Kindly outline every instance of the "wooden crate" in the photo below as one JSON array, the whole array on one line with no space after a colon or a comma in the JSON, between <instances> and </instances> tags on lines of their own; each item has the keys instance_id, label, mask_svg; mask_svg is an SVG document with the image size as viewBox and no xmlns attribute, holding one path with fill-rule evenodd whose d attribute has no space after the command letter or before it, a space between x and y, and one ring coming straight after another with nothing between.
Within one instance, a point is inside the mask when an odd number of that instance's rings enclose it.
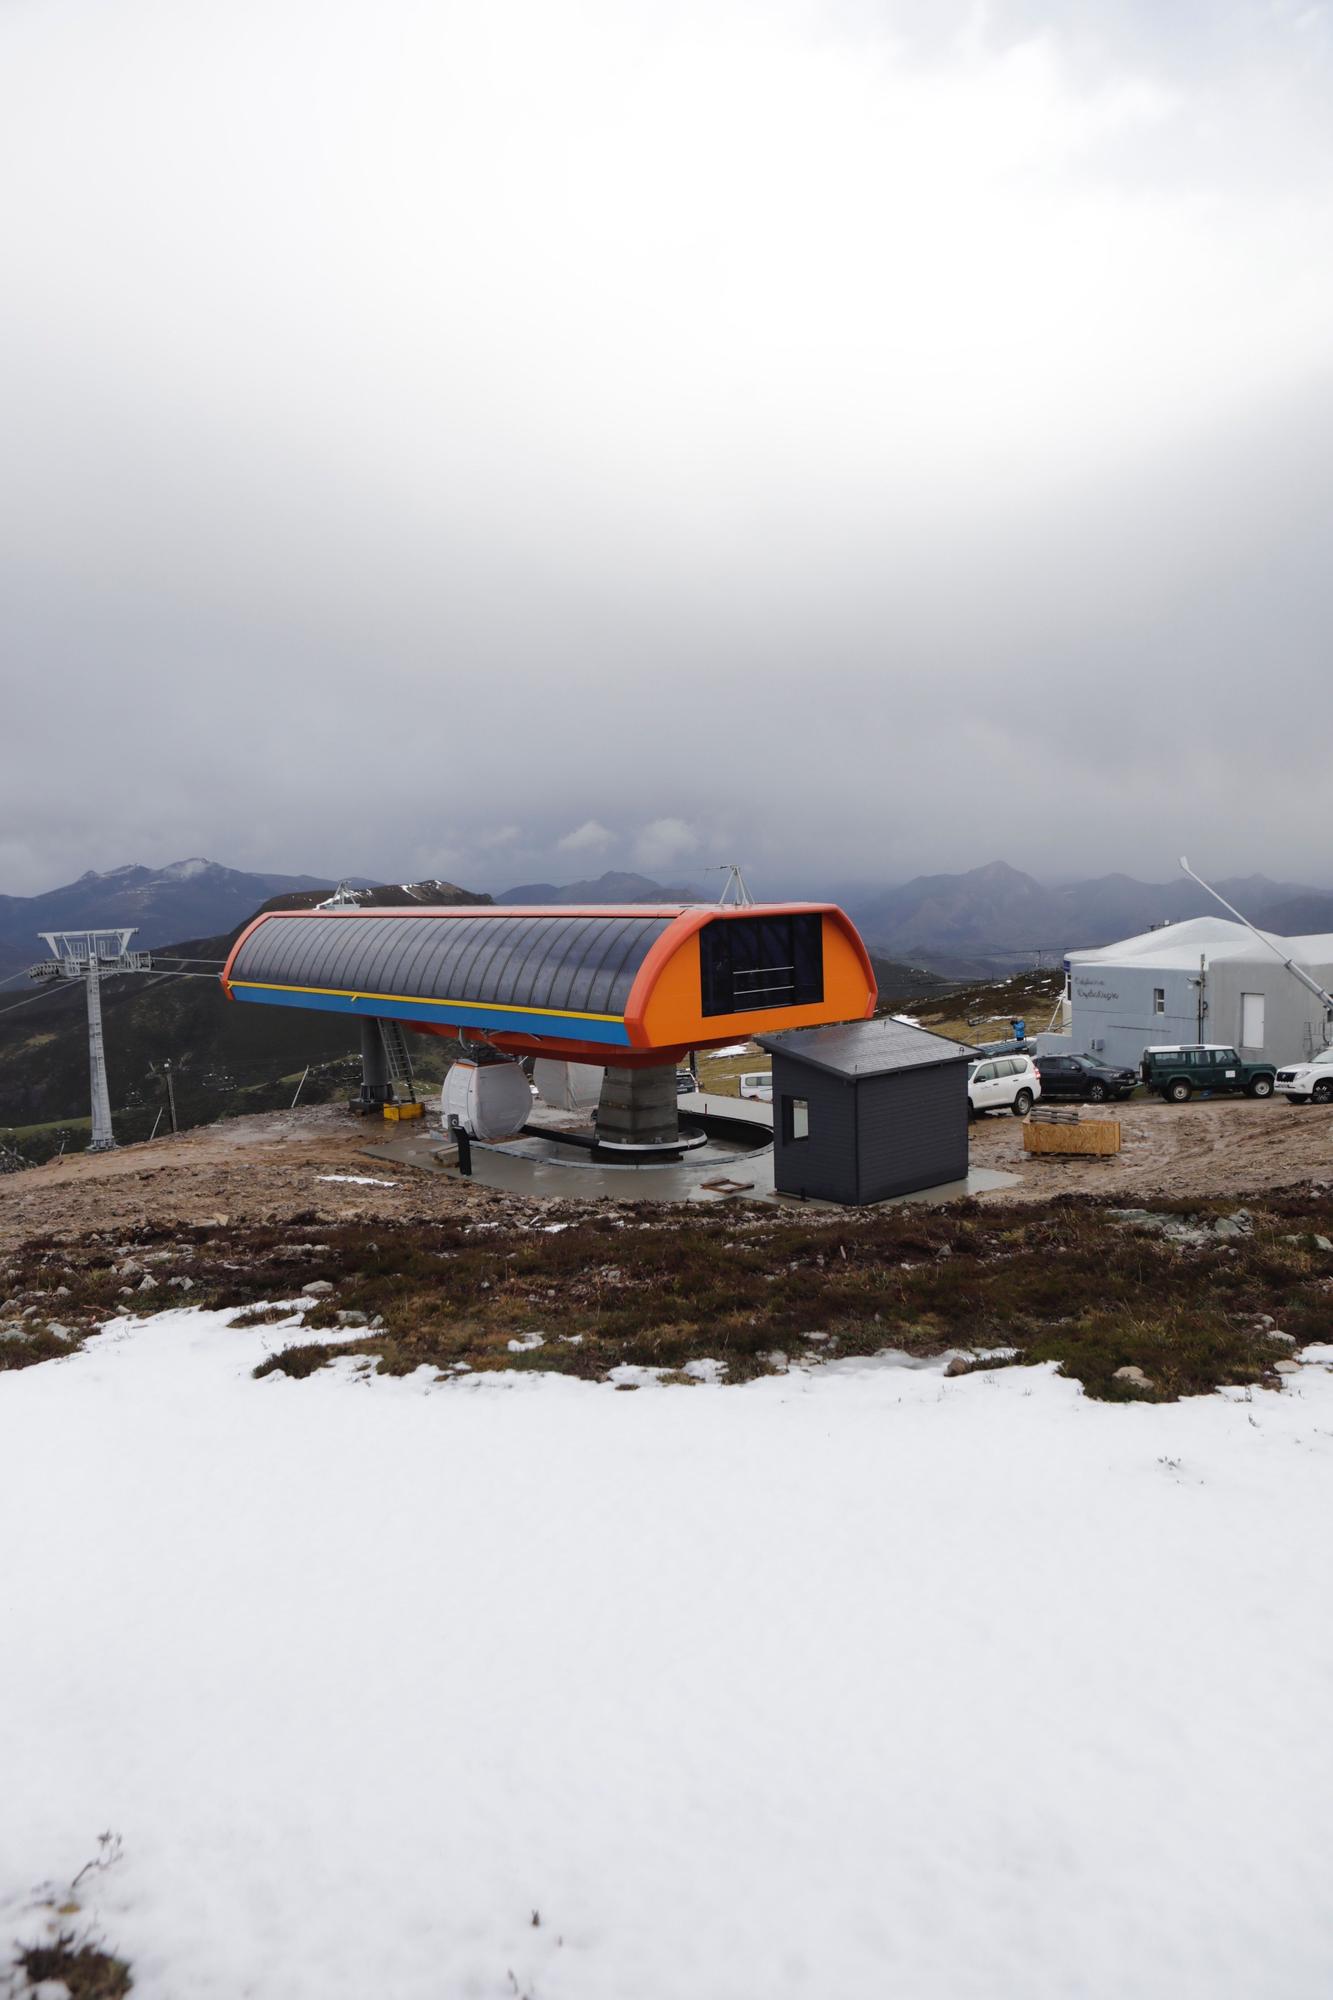
<instances>
[{"instance_id":1,"label":"wooden crate","mask_svg":"<svg viewBox=\"0 0 1333 2000\"><path fill-rule=\"evenodd\" d=\"M1117 1119L1092 1119L1078 1123L1025 1121L1023 1128L1024 1150L1032 1154L1093 1155L1113 1155L1121 1150L1121 1125Z\"/></svg>"}]
</instances>

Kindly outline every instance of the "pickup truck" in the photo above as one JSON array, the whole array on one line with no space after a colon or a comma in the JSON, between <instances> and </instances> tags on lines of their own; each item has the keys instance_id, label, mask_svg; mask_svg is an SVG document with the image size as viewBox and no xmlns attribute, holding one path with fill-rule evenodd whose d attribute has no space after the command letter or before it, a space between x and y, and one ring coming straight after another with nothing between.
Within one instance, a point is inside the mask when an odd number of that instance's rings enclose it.
<instances>
[{"instance_id":1,"label":"pickup truck","mask_svg":"<svg viewBox=\"0 0 1333 2000\"><path fill-rule=\"evenodd\" d=\"M1257 1098L1270 1097L1274 1089L1275 1065L1268 1062L1244 1062L1232 1046L1196 1044L1145 1047L1139 1071L1147 1089L1176 1104L1185 1103L1196 1092L1244 1094Z\"/></svg>"}]
</instances>

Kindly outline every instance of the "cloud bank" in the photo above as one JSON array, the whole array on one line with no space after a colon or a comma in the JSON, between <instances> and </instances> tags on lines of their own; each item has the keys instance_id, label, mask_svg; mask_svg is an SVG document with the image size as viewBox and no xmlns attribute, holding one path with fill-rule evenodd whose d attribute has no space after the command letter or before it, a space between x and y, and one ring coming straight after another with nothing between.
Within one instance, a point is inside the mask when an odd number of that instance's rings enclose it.
<instances>
[{"instance_id":1,"label":"cloud bank","mask_svg":"<svg viewBox=\"0 0 1333 2000\"><path fill-rule=\"evenodd\" d=\"M0 408L8 471L0 503L0 586L7 661L0 889L33 890L89 866L202 852L241 865L406 878L431 869L491 887L593 860L668 870L739 858L771 891L1008 857L1042 875L1123 868L1166 875L1182 845L1211 866L1327 879L1321 716L1327 705L1333 322L1333 25L1324 4L796 3L394 0L270 0L218 10L197 0L61 0L0 10L0 183L8 297Z\"/></svg>"}]
</instances>

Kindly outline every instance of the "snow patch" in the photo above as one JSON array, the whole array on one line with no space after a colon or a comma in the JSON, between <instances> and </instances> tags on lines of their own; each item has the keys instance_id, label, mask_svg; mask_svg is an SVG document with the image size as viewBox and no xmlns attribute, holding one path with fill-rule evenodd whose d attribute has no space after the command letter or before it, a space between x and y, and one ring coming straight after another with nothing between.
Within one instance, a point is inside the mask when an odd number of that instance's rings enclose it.
<instances>
[{"instance_id":1,"label":"snow patch","mask_svg":"<svg viewBox=\"0 0 1333 2000\"><path fill-rule=\"evenodd\" d=\"M275 1329L231 1329L230 1314L181 1309L112 1327L61 1362L0 1375L0 1599L19 1619L0 1653L0 1965L39 1925L32 1883L70 1883L108 1827L124 1836L116 1867L86 1881L81 1918L133 1966L136 2000L247 1993L254 2000L433 2000L442 1993L594 2000L902 1994L916 2000L1298 1999L1333 1987L1325 1857L1333 1831L1333 1745L1317 1721L1327 1707L1333 1604L1319 1587L1333 1487L1333 1374L1309 1368L1298 1399L1241 1391L1169 1405L1096 1405L1052 1370L1015 1367L952 1382L893 1358L801 1370L709 1394L640 1394L662 1371L620 1368L611 1387L535 1371L384 1378L349 1360L302 1380L250 1377Z\"/></svg>"}]
</instances>

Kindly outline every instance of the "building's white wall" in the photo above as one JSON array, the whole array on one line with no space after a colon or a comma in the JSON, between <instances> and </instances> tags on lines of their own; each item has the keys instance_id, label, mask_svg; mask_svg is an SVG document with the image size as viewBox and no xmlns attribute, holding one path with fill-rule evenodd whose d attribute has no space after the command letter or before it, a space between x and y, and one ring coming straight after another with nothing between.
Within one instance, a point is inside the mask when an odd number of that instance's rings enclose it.
<instances>
[{"instance_id":1,"label":"building's white wall","mask_svg":"<svg viewBox=\"0 0 1333 2000\"><path fill-rule=\"evenodd\" d=\"M1208 970L1209 1015L1205 1040L1233 1042L1247 1060L1265 1059L1279 1063L1305 1058L1324 1045L1325 1027L1323 1006L1275 959L1269 965L1244 961L1225 961ZM1265 997L1264 1043L1261 1050L1241 1043L1244 993L1262 993ZM1313 976L1326 983L1327 973L1312 967Z\"/></svg>"},{"instance_id":2,"label":"building's white wall","mask_svg":"<svg viewBox=\"0 0 1333 2000\"><path fill-rule=\"evenodd\" d=\"M1109 1062L1137 1066L1145 1046L1206 1041L1238 1047L1247 1060L1288 1061L1325 1045L1324 1009L1277 959L1265 956L1252 959L1226 958L1206 965L1204 993L1207 1008L1200 1033L1196 964L1190 969L1131 963L1116 965L1108 959L1071 967L1072 1048L1079 1052L1097 1053ZM1265 999L1264 1045L1260 1049L1241 1045L1243 993L1261 993ZM1307 968L1320 983L1333 988L1333 966ZM1154 1013L1154 988L1165 991L1166 1012Z\"/></svg>"},{"instance_id":3,"label":"building's white wall","mask_svg":"<svg viewBox=\"0 0 1333 2000\"><path fill-rule=\"evenodd\" d=\"M1076 1052L1097 1054L1109 1063L1138 1066L1144 1048L1155 1043L1192 1042L1199 1039L1196 990L1190 985L1190 974L1176 970L1134 965L1115 966L1104 962L1080 968L1076 962L1071 969L1071 1045ZM1154 1008L1154 989L1165 992L1165 1013L1158 1015Z\"/></svg>"}]
</instances>

